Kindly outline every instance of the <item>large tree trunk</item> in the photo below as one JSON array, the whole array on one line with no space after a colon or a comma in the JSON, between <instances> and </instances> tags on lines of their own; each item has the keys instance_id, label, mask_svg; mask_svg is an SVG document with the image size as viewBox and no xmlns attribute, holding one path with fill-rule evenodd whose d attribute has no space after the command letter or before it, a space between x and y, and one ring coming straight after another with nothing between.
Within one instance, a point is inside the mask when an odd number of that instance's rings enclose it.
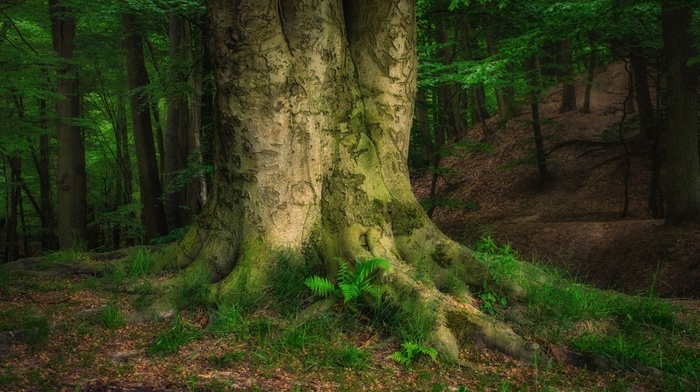
<instances>
[{"instance_id":1,"label":"large tree trunk","mask_svg":"<svg viewBox=\"0 0 700 392\"><path fill-rule=\"evenodd\" d=\"M415 265L428 265L436 270L436 286L449 267L459 265L460 277L477 291L486 280L512 297L524 295L522 287L505 279L494 282L486 265L473 259L467 249L447 238L430 222L413 195L408 178L407 155L416 86L416 48L414 2L410 0L297 1L293 2L212 0L207 3L211 50L217 83L220 126L215 133L215 169L212 196L199 219L181 242L160 257L189 268L180 276L187 280L188 272L207 267L212 277L212 296L257 295L271 285L269 272L275 262L275 250L301 251L310 248L325 261L330 276L336 271L336 257L350 261L377 256L388 260L392 268L382 277L384 299L402 308L411 296L437 316L431 343L444 354L457 360L459 343L466 344L482 341L520 358L533 359L537 346L518 337L510 328L481 314L471 301L461 302L429 285L417 281L412 272Z\"/></svg>"},{"instance_id":2,"label":"large tree trunk","mask_svg":"<svg viewBox=\"0 0 700 392\"><path fill-rule=\"evenodd\" d=\"M666 224L674 225L684 221L696 219L700 214L700 158L698 152L698 103L696 70L688 66L688 61L696 55L693 49L695 39L690 30L693 8L684 1L662 1L662 23L667 72L668 93L667 91L665 143L667 162L667 199Z\"/></svg>"},{"instance_id":3,"label":"large tree trunk","mask_svg":"<svg viewBox=\"0 0 700 392\"><path fill-rule=\"evenodd\" d=\"M121 18L123 31L125 35L125 48L128 79L128 84L131 91L130 101L132 117L132 123L138 168L138 174L141 199L146 229L146 239L150 239L167 234L164 209L161 199L162 191L155 151L151 118L149 109L150 105L148 95L143 90L149 83L143 55L142 39L136 28L133 15L125 14Z\"/></svg>"},{"instance_id":4,"label":"large tree trunk","mask_svg":"<svg viewBox=\"0 0 700 392\"><path fill-rule=\"evenodd\" d=\"M78 79L73 62L74 41L76 22L71 9L58 0L49 0L54 48L60 59L65 61L58 70L57 93L64 97L56 102L57 126L57 156L58 230L59 248L68 249L87 240L87 216L85 154L83 137L80 127L75 124L75 120L79 117Z\"/></svg>"}]
</instances>

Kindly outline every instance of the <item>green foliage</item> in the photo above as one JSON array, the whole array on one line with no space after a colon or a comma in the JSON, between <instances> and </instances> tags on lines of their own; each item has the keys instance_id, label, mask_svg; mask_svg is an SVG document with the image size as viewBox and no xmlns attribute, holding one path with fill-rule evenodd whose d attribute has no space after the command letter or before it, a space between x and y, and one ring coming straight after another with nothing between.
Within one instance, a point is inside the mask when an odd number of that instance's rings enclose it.
<instances>
[{"instance_id":1,"label":"green foliage","mask_svg":"<svg viewBox=\"0 0 700 392\"><path fill-rule=\"evenodd\" d=\"M309 260L310 258L303 255L290 252L281 252L276 257L277 260L273 268L270 272L270 279L273 283L271 289L272 298L274 307L283 314L295 314L303 304L308 297L308 291L306 290L305 279L312 271L314 263ZM321 281L315 284L322 285Z\"/></svg>"},{"instance_id":2,"label":"green foliage","mask_svg":"<svg viewBox=\"0 0 700 392\"><path fill-rule=\"evenodd\" d=\"M207 308L209 304L210 276L209 270L205 265L201 264L183 272L179 278L179 283L177 286L175 296L175 303L179 309L186 309Z\"/></svg>"},{"instance_id":3,"label":"green foliage","mask_svg":"<svg viewBox=\"0 0 700 392\"><path fill-rule=\"evenodd\" d=\"M20 326L24 333L21 339L31 347L35 348L39 345L45 343L48 339L51 329L48 319L44 316L40 316L36 317L32 316L24 316Z\"/></svg>"},{"instance_id":4,"label":"green foliage","mask_svg":"<svg viewBox=\"0 0 700 392\"><path fill-rule=\"evenodd\" d=\"M130 257L129 262L128 273L129 277L139 277L145 275L150 272L152 257L151 251L143 247L137 249L135 254Z\"/></svg>"},{"instance_id":5,"label":"green foliage","mask_svg":"<svg viewBox=\"0 0 700 392\"><path fill-rule=\"evenodd\" d=\"M490 315L494 316L501 313L507 304L507 299L505 296L492 292L487 292L479 295L479 297L483 302L480 308L481 311Z\"/></svg>"},{"instance_id":6,"label":"green foliage","mask_svg":"<svg viewBox=\"0 0 700 392\"><path fill-rule=\"evenodd\" d=\"M353 345L349 344L345 344L338 348L331 350L328 355L331 363L336 366L357 370L362 370L367 369L370 358L369 354Z\"/></svg>"},{"instance_id":7,"label":"green foliage","mask_svg":"<svg viewBox=\"0 0 700 392\"><path fill-rule=\"evenodd\" d=\"M131 203L120 206L114 210L106 211L102 211L91 224L91 227L98 229L104 232L110 232L114 230L123 230L126 238L139 241L146 236L145 227L141 220L135 218L140 214L143 207L140 202L131 202Z\"/></svg>"},{"instance_id":8,"label":"green foliage","mask_svg":"<svg viewBox=\"0 0 700 392\"><path fill-rule=\"evenodd\" d=\"M157 237L149 242L155 245L162 245L174 242L179 240L183 238L187 233L189 229L189 226L182 226L184 227L177 228L173 230L166 235L165 236Z\"/></svg>"},{"instance_id":9,"label":"green foliage","mask_svg":"<svg viewBox=\"0 0 700 392\"><path fill-rule=\"evenodd\" d=\"M100 323L104 326L109 329L117 329L124 325L125 321L124 316L120 308L117 304L112 302L106 305L98 314L97 318Z\"/></svg>"},{"instance_id":10,"label":"green foliage","mask_svg":"<svg viewBox=\"0 0 700 392\"><path fill-rule=\"evenodd\" d=\"M491 281L497 283L502 279L512 279L517 281L521 279L520 272L527 267L523 262L518 259L518 254L513 250L509 244L505 244L499 247L491 235L481 237L474 247L475 251L472 255L478 260L484 262L487 266L491 277ZM489 281L485 280L483 283L483 288L484 292L490 292Z\"/></svg>"},{"instance_id":11,"label":"green foliage","mask_svg":"<svg viewBox=\"0 0 700 392\"><path fill-rule=\"evenodd\" d=\"M84 245L76 245L75 247L65 250L60 250L48 253L42 256L42 265L46 266L51 265L67 263L76 263L88 260L91 256L90 252L87 251Z\"/></svg>"},{"instance_id":12,"label":"green foliage","mask_svg":"<svg viewBox=\"0 0 700 392\"><path fill-rule=\"evenodd\" d=\"M177 353L182 346L194 340L200 339L202 335L198 329L191 325L182 321L179 313L176 317L172 327L167 331L157 336L154 342L149 349L149 352L153 355L160 356L160 357Z\"/></svg>"},{"instance_id":13,"label":"green foliage","mask_svg":"<svg viewBox=\"0 0 700 392\"><path fill-rule=\"evenodd\" d=\"M333 295L342 296L344 303L350 303L356 300L363 294L369 295L377 301L381 300L381 287L371 282L380 270L388 271L390 267L388 260L377 258L363 260L357 260L355 264L355 269L351 269L348 263L341 259L337 259L338 263L338 281L337 286L327 279L322 277L314 276L308 278L303 282L314 294L325 297Z\"/></svg>"},{"instance_id":14,"label":"green foliage","mask_svg":"<svg viewBox=\"0 0 700 392\"><path fill-rule=\"evenodd\" d=\"M390 355L389 358L409 368L410 368L414 360L421 356L429 356L432 360L436 360L437 356L437 351L433 348L413 342L403 342L401 350L400 350Z\"/></svg>"},{"instance_id":15,"label":"green foliage","mask_svg":"<svg viewBox=\"0 0 700 392\"><path fill-rule=\"evenodd\" d=\"M244 359L246 353L239 351L233 351L217 356L212 356L207 358L209 363L213 366L218 369L224 369L233 367L237 363Z\"/></svg>"},{"instance_id":16,"label":"green foliage","mask_svg":"<svg viewBox=\"0 0 700 392\"><path fill-rule=\"evenodd\" d=\"M248 321L237 304L227 303L219 303L216 308L212 313L212 318L209 329L212 333L225 335L234 334L245 336L249 335Z\"/></svg>"}]
</instances>

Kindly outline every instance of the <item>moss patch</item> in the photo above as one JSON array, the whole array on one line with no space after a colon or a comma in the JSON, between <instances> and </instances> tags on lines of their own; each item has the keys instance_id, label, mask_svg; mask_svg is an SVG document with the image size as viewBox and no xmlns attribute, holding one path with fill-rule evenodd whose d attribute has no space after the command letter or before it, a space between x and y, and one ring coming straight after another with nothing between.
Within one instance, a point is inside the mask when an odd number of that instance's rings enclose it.
<instances>
[{"instance_id":1,"label":"moss patch","mask_svg":"<svg viewBox=\"0 0 700 392\"><path fill-rule=\"evenodd\" d=\"M461 346L470 346L476 344L480 337L480 327L469 319L468 315L463 312L455 311L448 311L446 314L446 322L447 326L455 336Z\"/></svg>"},{"instance_id":2,"label":"moss patch","mask_svg":"<svg viewBox=\"0 0 700 392\"><path fill-rule=\"evenodd\" d=\"M410 236L414 230L420 228L424 225L423 216L414 206L407 205L406 203L401 203L393 199L387 206L387 209L392 221L392 225L395 236Z\"/></svg>"},{"instance_id":3,"label":"moss patch","mask_svg":"<svg viewBox=\"0 0 700 392\"><path fill-rule=\"evenodd\" d=\"M434 248L430 256L433 261L442 268L446 268L452 266L453 260L447 255L446 246L443 244L437 244Z\"/></svg>"}]
</instances>

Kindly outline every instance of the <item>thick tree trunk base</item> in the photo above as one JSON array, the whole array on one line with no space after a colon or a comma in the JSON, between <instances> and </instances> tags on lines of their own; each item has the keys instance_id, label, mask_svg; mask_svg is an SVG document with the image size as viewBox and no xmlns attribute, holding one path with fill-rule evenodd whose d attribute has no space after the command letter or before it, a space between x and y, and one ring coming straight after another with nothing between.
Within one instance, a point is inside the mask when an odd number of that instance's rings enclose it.
<instances>
[{"instance_id":1,"label":"thick tree trunk base","mask_svg":"<svg viewBox=\"0 0 700 392\"><path fill-rule=\"evenodd\" d=\"M508 274L494 279L500 272L495 271L485 262L475 259L467 248L447 238L422 214L415 214L410 225L405 210L402 214L393 213L393 231L377 226L351 225L312 249L313 253L326 261L325 272L331 280L337 275L337 257L350 261L381 257L389 262L390 268L375 278L381 286L383 305L411 314L417 310L435 315L435 324L428 343L445 358L458 362L460 348L470 346L494 348L522 361L542 363L548 359L535 343L524 340L503 322L481 312L471 292L490 291L504 295L514 301L525 298L526 292L521 282L536 280L539 275L523 265L510 265ZM158 257L160 268L172 268L182 270L173 279L163 284L164 296L153 306L153 311L162 317L170 316L175 307L172 292L178 285L186 284L205 269L210 279L209 302L214 303L241 298L260 298L266 295L273 284L271 273L276 265L280 252L292 252L299 256L292 259L304 261L299 249L272 249L262 240L237 241L230 231L203 227L195 223L189 233L179 242L163 249ZM457 278L461 285L449 284ZM368 300L366 306L377 306ZM319 312L314 306L312 313Z\"/></svg>"}]
</instances>

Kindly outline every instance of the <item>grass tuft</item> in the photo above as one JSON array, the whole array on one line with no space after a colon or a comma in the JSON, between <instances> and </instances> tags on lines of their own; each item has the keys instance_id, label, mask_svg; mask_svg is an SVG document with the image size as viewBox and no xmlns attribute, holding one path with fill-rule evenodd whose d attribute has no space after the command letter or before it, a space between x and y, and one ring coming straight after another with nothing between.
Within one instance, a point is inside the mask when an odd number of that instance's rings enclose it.
<instances>
[{"instance_id":1,"label":"grass tuft","mask_svg":"<svg viewBox=\"0 0 700 392\"><path fill-rule=\"evenodd\" d=\"M203 336L198 329L191 325L182 321L179 313L176 317L172 327L167 331L158 335L149 350L150 354L162 357L167 355L176 354L182 346L193 340L199 339Z\"/></svg>"}]
</instances>

